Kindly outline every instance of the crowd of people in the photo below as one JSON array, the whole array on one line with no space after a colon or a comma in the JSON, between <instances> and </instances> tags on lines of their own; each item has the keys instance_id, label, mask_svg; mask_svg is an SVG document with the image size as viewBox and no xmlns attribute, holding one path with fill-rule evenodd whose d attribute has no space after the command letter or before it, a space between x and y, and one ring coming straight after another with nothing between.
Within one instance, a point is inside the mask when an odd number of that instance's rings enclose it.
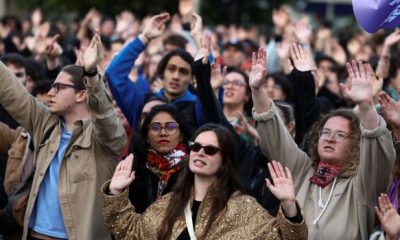
<instances>
[{"instance_id":1,"label":"crowd of people","mask_svg":"<svg viewBox=\"0 0 400 240\"><path fill-rule=\"evenodd\" d=\"M316 21L312 16L285 5L273 10L271 31L267 34L256 27L207 25L199 14L195 13L192 0L180 0L179 14L161 13L138 20L131 11L124 11L113 18L91 8L84 18L71 23L63 21L49 22L39 8L32 12L30 20L8 15L0 20L0 239L313 239L400 239L399 191L400 115L400 30L337 35L328 21Z\"/></svg>"}]
</instances>

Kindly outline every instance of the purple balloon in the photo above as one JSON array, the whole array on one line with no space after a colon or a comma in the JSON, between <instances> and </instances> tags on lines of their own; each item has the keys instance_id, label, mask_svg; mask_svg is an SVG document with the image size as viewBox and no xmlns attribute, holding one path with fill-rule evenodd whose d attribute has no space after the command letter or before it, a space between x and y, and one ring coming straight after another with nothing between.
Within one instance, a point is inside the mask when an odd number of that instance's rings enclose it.
<instances>
[{"instance_id":1,"label":"purple balloon","mask_svg":"<svg viewBox=\"0 0 400 240\"><path fill-rule=\"evenodd\" d=\"M353 10L356 18L360 26L366 31L370 33L376 32L379 28L387 28L392 29L400 25L400 0L352 0Z\"/></svg>"}]
</instances>

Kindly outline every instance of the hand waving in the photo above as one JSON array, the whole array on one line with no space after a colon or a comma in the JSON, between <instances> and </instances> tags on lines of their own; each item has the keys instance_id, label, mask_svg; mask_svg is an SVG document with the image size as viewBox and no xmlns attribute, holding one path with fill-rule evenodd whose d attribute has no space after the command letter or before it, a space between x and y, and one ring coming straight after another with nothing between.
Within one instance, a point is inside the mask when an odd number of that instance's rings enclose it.
<instances>
[{"instance_id":1,"label":"hand waving","mask_svg":"<svg viewBox=\"0 0 400 240\"><path fill-rule=\"evenodd\" d=\"M170 14L168 13L163 13L156 15L151 18L150 19L146 24L143 31L143 34L150 40L159 36L162 34L166 26L165 27L165 23L170 19Z\"/></svg>"},{"instance_id":2,"label":"hand waving","mask_svg":"<svg viewBox=\"0 0 400 240\"><path fill-rule=\"evenodd\" d=\"M116 169L112 178L111 181L109 188L112 194L117 195L121 193L132 183L135 178L135 173L132 169L133 161L134 157L133 154L130 154L122 161L117 165Z\"/></svg>"},{"instance_id":3,"label":"hand waving","mask_svg":"<svg viewBox=\"0 0 400 240\"><path fill-rule=\"evenodd\" d=\"M396 128L400 128L400 102L396 102L386 93L382 91L379 94L379 99L378 97L379 102L381 105L384 118L389 124Z\"/></svg>"},{"instance_id":4,"label":"hand waving","mask_svg":"<svg viewBox=\"0 0 400 240\"><path fill-rule=\"evenodd\" d=\"M201 45L195 56L195 61L201 59L203 64L207 64L208 62L208 57L211 52L211 40L209 35L205 34L204 34L201 40Z\"/></svg>"},{"instance_id":5,"label":"hand waving","mask_svg":"<svg viewBox=\"0 0 400 240\"><path fill-rule=\"evenodd\" d=\"M268 163L268 168L271 174L271 175L273 181L273 185L268 178L265 179L267 186L277 199L281 200L281 205L287 217L293 217L297 215L297 210L295 200L295 195L292 177L290 171L286 166L284 170L282 165L273 159L272 163Z\"/></svg>"},{"instance_id":6,"label":"hand waving","mask_svg":"<svg viewBox=\"0 0 400 240\"><path fill-rule=\"evenodd\" d=\"M390 200L386 194L380 194L382 195L378 197L379 207L375 207L375 210L378 217L386 234L387 239L396 239L399 237L400 233L400 217L396 210L391 203Z\"/></svg>"},{"instance_id":7,"label":"hand waving","mask_svg":"<svg viewBox=\"0 0 400 240\"><path fill-rule=\"evenodd\" d=\"M368 102L372 102L373 95L372 76L371 68L367 66L367 64L364 65L360 60L358 64L353 60L351 64L347 63L346 65L350 80L351 84L350 88L345 86L344 84L341 84L341 89L345 97L347 97L356 103Z\"/></svg>"},{"instance_id":8,"label":"hand waving","mask_svg":"<svg viewBox=\"0 0 400 240\"><path fill-rule=\"evenodd\" d=\"M94 36L93 37L89 46L86 50L83 56L83 64L86 71L91 71L97 67L97 66L101 61L103 57L103 50L101 41L99 33L99 30L97 29Z\"/></svg>"},{"instance_id":9,"label":"hand waving","mask_svg":"<svg viewBox=\"0 0 400 240\"><path fill-rule=\"evenodd\" d=\"M267 63L266 56L266 52L264 48L259 48L257 57L255 52L253 52L252 57L252 62L251 71L249 75L249 84L252 89L259 89L262 84L264 78L266 74L266 61Z\"/></svg>"},{"instance_id":10,"label":"hand waving","mask_svg":"<svg viewBox=\"0 0 400 240\"><path fill-rule=\"evenodd\" d=\"M313 69L313 61L310 55L309 55L307 51L304 51L302 46L295 43L293 43L290 48L290 57L292 60L295 68L300 71L302 72L309 71Z\"/></svg>"}]
</instances>

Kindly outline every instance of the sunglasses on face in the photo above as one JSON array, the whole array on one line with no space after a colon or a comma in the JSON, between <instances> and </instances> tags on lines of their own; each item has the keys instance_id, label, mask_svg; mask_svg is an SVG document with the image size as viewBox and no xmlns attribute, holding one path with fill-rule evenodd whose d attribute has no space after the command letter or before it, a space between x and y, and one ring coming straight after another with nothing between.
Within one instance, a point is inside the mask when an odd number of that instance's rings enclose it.
<instances>
[{"instance_id":1,"label":"sunglasses on face","mask_svg":"<svg viewBox=\"0 0 400 240\"><path fill-rule=\"evenodd\" d=\"M159 135L163 129L168 135L172 135L176 133L179 128L179 124L175 122L166 122L164 126L160 123L158 122L154 122L150 124L149 125L149 132L153 135Z\"/></svg>"},{"instance_id":2,"label":"sunglasses on face","mask_svg":"<svg viewBox=\"0 0 400 240\"><path fill-rule=\"evenodd\" d=\"M189 146L190 150L194 152L199 152L202 148L204 152L204 153L210 156L214 155L220 151L220 148L210 145L204 146L197 142L189 142Z\"/></svg>"},{"instance_id":3,"label":"sunglasses on face","mask_svg":"<svg viewBox=\"0 0 400 240\"><path fill-rule=\"evenodd\" d=\"M52 89L54 89L54 92L57 93L58 93L60 89L64 89L68 87L73 88L77 90L79 89L78 86L70 84L66 84L58 82L56 82L52 84Z\"/></svg>"}]
</instances>

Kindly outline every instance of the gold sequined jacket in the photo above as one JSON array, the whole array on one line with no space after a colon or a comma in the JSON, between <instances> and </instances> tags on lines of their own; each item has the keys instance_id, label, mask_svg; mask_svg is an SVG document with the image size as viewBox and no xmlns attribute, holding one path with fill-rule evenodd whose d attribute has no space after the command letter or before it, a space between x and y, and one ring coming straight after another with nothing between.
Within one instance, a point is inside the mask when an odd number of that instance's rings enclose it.
<instances>
[{"instance_id":1,"label":"gold sequined jacket","mask_svg":"<svg viewBox=\"0 0 400 240\"><path fill-rule=\"evenodd\" d=\"M232 195L227 204L226 211L218 215L215 221L205 239L230 239L228 240L240 239L307 239L307 227L304 220L298 224L293 223L286 219L281 209L275 219L250 196L237 192ZM116 196L112 196L105 194L109 189L109 180L102 186L103 212L106 223L113 235L118 239L157 239L157 231L163 219L171 197L171 193L164 195L149 207L145 213L141 214L136 213L134 208L128 199L128 189ZM196 237L202 236L206 226L211 206L210 196L206 195L199 208L196 221L195 230ZM186 227L184 212L174 224L172 232L171 239L176 239Z\"/></svg>"}]
</instances>

